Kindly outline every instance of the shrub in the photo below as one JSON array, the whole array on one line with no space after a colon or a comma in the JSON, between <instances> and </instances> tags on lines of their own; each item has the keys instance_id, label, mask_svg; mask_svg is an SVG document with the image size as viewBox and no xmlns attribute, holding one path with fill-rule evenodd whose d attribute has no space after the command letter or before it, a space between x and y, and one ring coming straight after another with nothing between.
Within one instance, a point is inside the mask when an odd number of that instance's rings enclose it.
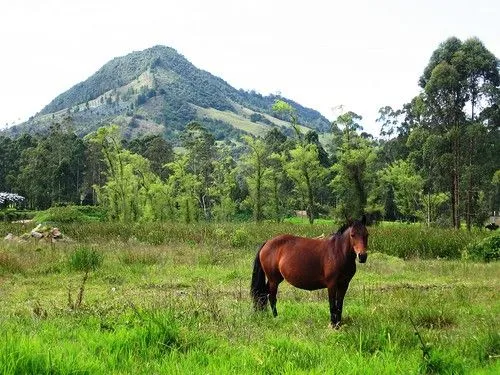
<instances>
[{"instance_id":1,"label":"shrub","mask_svg":"<svg viewBox=\"0 0 500 375\"><path fill-rule=\"evenodd\" d=\"M86 247L81 247L71 254L69 262L70 268L73 270L88 272L90 271L94 271L102 265L103 259L103 254L94 249L90 249Z\"/></svg>"},{"instance_id":2,"label":"shrub","mask_svg":"<svg viewBox=\"0 0 500 375\"><path fill-rule=\"evenodd\" d=\"M8 222L20 220L32 219L35 215L34 211L18 210L14 208L8 208L4 210L0 210L0 221L8 221Z\"/></svg>"},{"instance_id":3,"label":"shrub","mask_svg":"<svg viewBox=\"0 0 500 375\"><path fill-rule=\"evenodd\" d=\"M89 206L65 206L63 207L52 207L37 214L34 219L37 223L45 222L68 223L79 222L100 221L105 217L105 213L102 209Z\"/></svg>"},{"instance_id":4,"label":"shrub","mask_svg":"<svg viewBox=\"0 0 500 375\"><path fill-rule=\"evenodd\" d=\"M500 258L500 233L487 237L482 240L467 247L463 253L463 257L487 262L499 260Z\"/></svg>"},{"instance_id":5,"label":"shrub","mask_svg":"<svg viewBox=\"0 0 500 375\"><path fill-rule=\"evenodd\" d=\"M234 247L243 247L249 243L250 241L250 237L247 231L246 231L242 229L236 229L232 235L231 238L231 245Z\"/></svg>"}]
</instances>

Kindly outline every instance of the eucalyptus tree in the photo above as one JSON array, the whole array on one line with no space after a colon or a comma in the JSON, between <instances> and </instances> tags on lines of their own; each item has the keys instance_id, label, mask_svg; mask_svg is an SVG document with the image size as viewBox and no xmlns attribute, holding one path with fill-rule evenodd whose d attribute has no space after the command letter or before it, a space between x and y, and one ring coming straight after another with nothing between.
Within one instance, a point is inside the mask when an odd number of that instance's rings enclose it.
<instances>
[{"instance_id":1,"label":"eucalyptus tree","mask_svg":"<svg viewBox=\"0 0 500 375\"><path fill-rule=\"evenodd\" d=\"M295 148L290 151L290 159L285 161L285 168L288 175L295 181L296 187L296 191L303 197L309 221L312 225L316 216L316 207L318 190L324 183L324 178L326 174L326 169L321 164L319 159L317 146L312 143L307 144L298 144Z\"/></svg>"},{"instance_id":2,"label":"eucalyptus tree","mask_svg":"<svg viewBox=\"0 0 500 375\"><path fill-rule=\"evenodd\" d=\"M475 183L473 169L478 160L474 160L474 156L482 147L476 141L476 132L468 130L484 112L491 113L494 105L494 99L500 84L497 58L476 38L469 39L463 42L457 38L453 37L443 42L433 53L420 79L419 84L424 90L427 109L427 115L426 125L448 139L448 148L442 151L449 155L450 162L448 171L451 201L451 215L454 228L460 227L461 210L465 205L467 226L470 228L473 212L473 201L478 198L474 192L482 188ZM462 199L461 190L465 190L466 200ZM461 180L465 176L465 185Z\"/></svg>"},{"instance_id":3,"label":"eucalyptus tree","mask_svg":"<svg viewBox=\"0 0 500 375\"><path fill-rule=\"evenodd\" d=\"M209 189L209 193L213 200L213 215L216 220L221 221L230 221L234 216L238 207L236 199L237 181L237 175L236 162L231 154L230 148L226 145L218 148L217 151L216 161L214 165L212 184Z\"/></svg>"},{"instance_id":4,"label":"eucalyptus tree","mask_svg":"<svg viewBox=\"0 0 500 375\"><path fill-rule=\"evenodd\" d=\"M358 217L365 213L374 213L382 210L371 192L374 192L375 172L375 165L377 158L377 151L372 141L357 134L362 128L360 124L362 117L350 111L338 116L332 124L333 139L336 162L332 167L333 177L330 183L336 197L336 210L338 215L342 217Z\"/></svg>"},{"instance_id":5,"label":"eucalyptus tree","mask_svg":"<svg viewBox=\"0 0 500 375\"><path fill-rule=\"evenodd\" d=\"M398 160L385 168L379 172L380 179L384 183L390 185L394 194L394 200L399 211L405 220L410 220L422 217L422 199L424 179L418 174L412 164L405 160Z\"/></svg>"},{"instance_id":6,"label":"eucalyptus tree","mask_svg":"<svg viewBox=\"0 0 500 375\"><path fill-rule=\"evenodd\" d=\"M330 162L327 154L319 141L318 135L315 131L310 131L304 135L301 130L296 113L295 108L288 103L278 99L273 106L273 111L280 114L289 120L295 132L297 141L295 147L287 153L281 155L281 159L286 171L287 175L295 182L296 190L300 195L305 206L310 223L312 224L317 214L317 207L319 191L323 184L326 173L326 168ZM276 156L273 160L279 160Z\"/></svg>"},{"instance_id":7,"label":"eucalyptus tree","mask_svg":"<svg viewBox=\"0 0 500 375\"><path fill-rule=\"evenodd\" d=\"M47 208L55 204L68 203L79 203L83 184L83 174L85 154L85 146L82 140L75 135L71 130L59 124L53 124L48 134L40 139L35 146L26 148L21 155L20 162L20 172L17 178L17 182L22 188L32 207L42 209Z\"/></svg>"},{"instance_id":8,"label":"eucalyptus tree","mask_svg":"<svg viewBox=\"0 0 500 375\"><path fill-rule=\"evenodd\" d=\"M173 146L159 134L154 134L152 135L148 135L131 140L126 146L130 151L141 155L149 160L151 164L151 170L163 180L165 180L168 176L168 172L164 166L164 165L173 161L174 155Z\"/></svg>"},{"instance_id":9,"label":"eucalyptus tree","mask_svg":"<svg viewBox=\"0 0 500 375\"><path fill-rule=\"evenodd\" d=\"M268 156L269 177L268 181L270 205L266 206L268 216L273 218L277 223L282 221L292 200L289 192L293 190L294 183L287 174L284 167L285 161L290 158L290 150L296 147L296 141L289 138L282 132L276 128L273 128L266 133L264 140Z\"/></svg>"},{"instance_id":10,"label":"eucalyptus tree","mask_svg":"<svg viewBox=\"0 0 500 375\"><path fill-rule=\"evenodd\" d=\"M208 130L199 123L193 121L188 124L181 136L182 143L187 151L188 163L186 166L193 174L197 176L200 183L197 186L197 200L203 212L205 219L209 220L211 216L211 207L212 203L209 193L210 186L212 185L213 179L212 172L213 174L216 152L215 138Z\"/></svg>"},{"instance_id":11,"label":"eucalyptus tree","mask_svg":"<svg viewBox=\"0 0 500 375\"><path fill-rule=\"evenodd\" d=\"M174 198L175 204L178 210L179 216L182 222L189 223L199 220L199 209L198 200L200 188L202 182L200 176L193 173L189 168L190 160L189 155L181 154L172 162L166 165L170 172L166 185L167 190L171 193Z\"/></svg>"},{"instance_id":12,"label":"eucalyptus tree","mask_svg":"<svg viewBox=\"0 0 500 375\"><path fill-rule=\"evenodd\" d=\"M248 148L247 153L243 158L242 169L248 183L250 203L253 209L253 216L255 221L258 222L262 221L264 217L264 212L263 207L267 197L267 192L265 184L265 179L269 176L270 172L268 168L268 161L269 155L263 140L258 138L254 138L250 136L244 136L243 138Z\"/></svg>"}]
</instances>

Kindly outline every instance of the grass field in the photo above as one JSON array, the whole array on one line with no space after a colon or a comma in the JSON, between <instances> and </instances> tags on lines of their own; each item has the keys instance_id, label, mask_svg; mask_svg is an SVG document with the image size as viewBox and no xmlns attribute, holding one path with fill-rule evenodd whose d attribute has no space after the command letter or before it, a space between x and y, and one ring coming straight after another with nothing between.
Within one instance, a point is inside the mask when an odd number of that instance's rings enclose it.
<instances>
[{"instance_id":1,"label":"grass field","mask_svg":"<svg viewBox=\"0 0 500 375\"><path fill-rule=\"evenodd\" d=\"M64 225L60 229L74 241L55 245L33 242L20 244L0 242L0 367L3 374L73 374L88 373L201 374L242 373L265 374L375 374L459 373L500 374L500 263L477 263L460 260L458 249L485 236L480 232L470 234L436 230L435 236L421 228L370 228L371 253L366 264L360 265L347 293L344 309L344 325L338 330L330 329L326 291L306 292L282 283L278 296L278 317L252 311L249 293L252 263L259 244L271 235L286 232L312 236L331 233L331 225L269 224L258 226L252 224L202 225L158 224L127 226L118 224L91 223ZM96 255L95 269L88 272L85 283L81 254ZM10 231L18 235L27 228L0 223L0 235ZM432 259L436 253L448 259Z\"/></svg>"}]
</instances>

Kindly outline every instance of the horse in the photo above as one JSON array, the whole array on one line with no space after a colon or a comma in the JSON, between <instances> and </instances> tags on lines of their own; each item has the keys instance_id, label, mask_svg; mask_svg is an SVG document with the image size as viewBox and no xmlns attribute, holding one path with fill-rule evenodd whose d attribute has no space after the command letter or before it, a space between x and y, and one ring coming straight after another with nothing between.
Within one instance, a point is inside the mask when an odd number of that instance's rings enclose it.
<instances>
[{"instance_id":1,"label":"horse","mask_svg":"<svg viewBox=\"0 0 500 375\"><path fill-rule=\"evenodd\" d=\"M255 310L265 310L268 298L274 318L278 315L276 307L278 286L284 280L298 288L312 291L327 288L329 302L331 326L339 329L341 321L343 301L350 282L356 271L356 256L361 264L367 261L368 232L366 226L366 217L364 215L362 219L345 224L331 237L323 239L306 238L287 234L275 237L265 242L260 248L255 258L251 284L251 294Z\"/></svg>"}]
</instances>

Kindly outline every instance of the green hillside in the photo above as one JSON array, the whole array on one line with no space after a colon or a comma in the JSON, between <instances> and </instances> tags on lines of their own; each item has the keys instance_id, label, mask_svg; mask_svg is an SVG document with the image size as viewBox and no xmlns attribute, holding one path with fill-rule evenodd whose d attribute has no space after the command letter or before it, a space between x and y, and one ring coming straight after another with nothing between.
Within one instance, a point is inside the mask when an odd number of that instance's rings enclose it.
<instances>
[{"instance_id":1,"label":"green hillside","mask_svg":"<svg viewBox=\"0 0 500 375\"><path fill-rule=\"evenodd\" d=\"M261 135L272 127L277 127L286 132L291 131L289 122L276 118L271 108L277 98L289 103L296 109L299 123L306 127L322 132L330 128L330 122L318 112L302 106L294 101L274 95L264 96L253 91L237 90L220 78L197 68L173 49L165 46L157 46L116 58L107 63L92 76L58 96L29 121L4 131L13 136L26 132L33 133L44 132L52 124L58 122L70 123L78 135L84 135L107 123L116 123L121 126L126 137L132 137L146 133L159 133L174 140L189 121L199 120L220 139L232 137L242 133Z\"/></svg>"}]
</instances>

